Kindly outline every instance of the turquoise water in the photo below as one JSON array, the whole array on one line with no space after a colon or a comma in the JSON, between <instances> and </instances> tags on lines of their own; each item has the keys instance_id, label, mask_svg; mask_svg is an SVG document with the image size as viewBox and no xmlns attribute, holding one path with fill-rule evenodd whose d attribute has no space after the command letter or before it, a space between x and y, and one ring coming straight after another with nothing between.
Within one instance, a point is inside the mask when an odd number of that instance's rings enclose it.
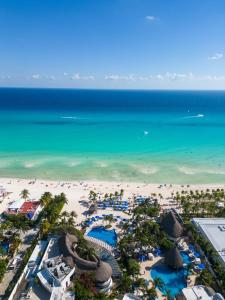
<instances>
[{"instance_id":1,"label":"turquoise water","mask_svg":"<svg viewBox=\"0 0 225 300\"><path fill-rule=\"evenodd\" d=\"M88 236L93 237L97 239L101 240L113 247L115 247L117 244L117 235L115 230L114 229L112 230L106 229L102 226L98 226L100 227L95 227L88 232Z\"/></svg>"},{"instance_id":2,"label":"turquoise water","mask_svg":"<svg viewBox=\"0 0 225 300\"><path fill-rule=\"evenodd\" d=\"M223 183L225 179L225 92L164 92L98 91L52 90L0 89L0 177L35 177L53 179L83 179L135 181L163 183Z\"/></svg>"},{"instance_id":3,"label":"turquoise water","mask_svg":"<svg viewBox=\"0 0 225 300\"><path fill-rule=\"evenodd\" d=\"M192 262L190 258L186 252L185 251L181 251L180 253L184 263L188 265L189 264Z\"/></svg>"},{"instance_id":4,"label":"turquoise water","mask_svg":"<svg viewBox=\"0 0 225 300\"><path fill-rule=\"evenodd\" d=\"M172 298L172 299L179 293L187 286L185 278L186 274L187 276L187 271L186 269L182 269L178 271L175 271L163 264L159 264L159 265L154 266L151 271L151 276L154 280L156 278L160 278L163 280L165 287L162 291L164 292L167 290L165 289L170 290ZM187 264L187 265L191 263L191 260L186 252L182 251L180 253L183 260L183 263Z\"/></svg>"},{"instance_id":5,"label":"turquoise water","mask_svg":"<svg viewBox=\"0 0 225 300\"><path fill-rule=\"evenodd\" d=\"M182 291L182 289L186 287L185 275L185 271L183 270L178 271L174 271L169 268L165 265L158 265L154 267L153 267L151 271L151 276L154 280L156 278L160 278L164 281L165 289L164 287L162 291L164 294L166 290L169 290L171 294L171 299L174 299L175 296Z\"/></svg>"}]
</instances>

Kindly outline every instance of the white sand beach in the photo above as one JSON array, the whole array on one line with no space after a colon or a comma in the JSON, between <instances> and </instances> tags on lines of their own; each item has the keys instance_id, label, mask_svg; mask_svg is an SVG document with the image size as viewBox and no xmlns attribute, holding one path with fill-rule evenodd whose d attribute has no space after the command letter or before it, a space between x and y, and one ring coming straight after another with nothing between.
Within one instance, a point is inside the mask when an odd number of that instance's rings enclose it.
<instances>
[{"instance_id":1,"label":"white sand beach","mask_svg":"<svg viewBox=\"0 0 225 300\"><path fill-rule=\"evenodd\" d=\"M3 186L9 194L5 199L0 199L0 214L8 207L9 203L20 198L20 192L24 189L28 189L30 194L30 199L38 200L43 193L47 191L51 192L54 195L62 192L65 193L68 199L68 204L64 205L64 210L69 211L75 210L78 216L77 221L78 222L82 221L85 217L81 214L86 210L79 202L79 200L88 200L89 191L92 190L103 194L117 191L124 190L124 199L128 199L135 195L150 196L152 193L161 194L160 204L166 207L172 206L169 199L172 193L176 193L176 191L189 190L201 190L221 188L225 188L225 184L221 185L221 184L188 185L167 185L151 184L118 182L98 181L68 181L70 182L58 181L25 179L7 178L0 178L0 186ZM108 213L105 209L103 213Z\"/></svg>"}]
</instances>

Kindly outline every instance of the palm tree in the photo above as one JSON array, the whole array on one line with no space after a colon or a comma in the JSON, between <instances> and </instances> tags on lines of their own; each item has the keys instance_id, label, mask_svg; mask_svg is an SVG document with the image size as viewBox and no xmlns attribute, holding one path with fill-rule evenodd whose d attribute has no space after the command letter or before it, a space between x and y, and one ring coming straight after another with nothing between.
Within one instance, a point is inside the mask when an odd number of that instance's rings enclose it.
<instances>
[{"instance_id":1,"label":"palm tree","mask_svg":"<svg viewBox=\"0 0 225 300\"><path fill-rule=\"evenodd\" d=\"M70 216L74 218L74 219L77 218L77 213L75 211L71 211Z\"/></svg>"},{"instance_id":2,"label":"palm tree","mask_svg":"<svg viewBox=\"0 0 225 300\"><path fill-rule=\"evenodd\" d=\"M124 194L124 190L122 188L120 191L120 196L121 200Z\"/></svg>"},{"instance_id":3,"label":"palm tree","mask_svg":"<svg viewBox=\"0 0 225 300\"><path fill-rule=\"evenodd\" d=\"M125 272L122 276L122 278L120 280L119 284L119 288L122 292L126 293L127 292L131 292L132 290L132 282L133 284L131 277L126 273Z\"/></svg>"},{"instance_id":4,"label":"palm tree","mask_svg":"<svg viewBox=\"0 0 225 300\"><path fill-rule=\"evenodd\" d=\"M49 204L52 200L52 194L50 192L46 192L41 196L40 200L40 204L43 206L45 206Z\"/></svg>"},{"instance_id":5,"label":"palm tree","mask_svg":"<svg viewBox=\"0 0 225 300\"><path fill-rule=\"evenodd\" d=\"M162 290L164 287L164 282L163 281L160 277L156 277L153 281L154 287L160 289L158 290Z\"/></svg>"},{"instance_id":6,"label":"palm tree","mask_svg":"<svg viewBox=\"0 0 225 300\"><path fill-rule=\"evenodd\" d=\"M108 225L110 225L114 220L113 216L111 215L107 215L105 216L104 217L104 221L108 221Z\"/></svg>"},{"instance_id":7,"label":"palm tree","mask_svg":"<svg viewBox=\"0 0 225 300\"><path fill-rule=\"evenodd\" d=\"M21 197L26 201L28 199L29 195L29 191L27 189L23 189L20 194Z\"/></svg>"},{"instance_id":8,"label":"palm tree","mask_svg":"<svg viewBox=\"0 0 225 300\"><path fill-rule=\"evenodd\" d=\"M171 291L168 289L167 288L165 292L166 294L167 300L172 300L173 298L171 294Z\"/></svg>"},{"instance_id":9,"label":"palm tree","mask_svg":"<svg viewBox=\"0 0 225 300\"><path fill-rule=\"evenodd\" d=\"M49 220L44 220L41 224L40 228L40 232L42 235L46 235L47 234L49 230L51 225L48 221Z\"/></svg>"},{"instance_id":10,"label":"palm tree","mask_svg":"<svg viewBox=\"0 0 225 300\"><path fill-rule=\"evenodd\" d=\"M151 289L147 289L145 292L146 299L151 300L155 300L156 296L157 298L157 293L155 288L149 288Z\"/></svg>"}]
</instances>

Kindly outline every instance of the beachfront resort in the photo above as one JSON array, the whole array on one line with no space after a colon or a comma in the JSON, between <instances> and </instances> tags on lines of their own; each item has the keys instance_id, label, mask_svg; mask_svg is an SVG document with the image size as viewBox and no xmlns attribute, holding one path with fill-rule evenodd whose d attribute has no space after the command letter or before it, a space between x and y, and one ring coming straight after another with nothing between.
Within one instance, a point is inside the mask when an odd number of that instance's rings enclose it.
<instances>
[{"instance_id":1,"label":"beachfront resort","mask_svg":"<svg viewBox=\"0 0 225 300\"><path fill-rule=\"evenodd\" d=\"M65 299L69 300L76 299L106 299L195 300L224 300L225 290L225 193L223 188L198 190L194 189L190 186L175 188L171 185L159 185L155 190L139 185L130 194L128 185L116 184L107 188L101 183L94 186L90 183L86 183L22 182L24 189L20 191L21 183L11 193L12 181L5 182L1 199L0 252L0 299L47 299L56 300ZM82 193L74 192L82 187ZM41 195L37 196L37 186Z\"/></svg>"}]
</instances>

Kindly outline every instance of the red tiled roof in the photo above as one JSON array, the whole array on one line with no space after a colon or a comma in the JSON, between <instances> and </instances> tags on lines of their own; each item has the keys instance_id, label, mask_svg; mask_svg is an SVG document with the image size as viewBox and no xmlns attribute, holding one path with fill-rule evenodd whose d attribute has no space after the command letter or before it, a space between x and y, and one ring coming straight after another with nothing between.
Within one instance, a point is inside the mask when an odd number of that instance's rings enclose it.
<instances>
[{"instance_id":1,"label":"red tiled roof","mask_svg":"<svg viewBox=\"0 0 225 300\"><path fill-rule=\"evenodd\" d=\"M29 212L35 212L40 203L38 202L40 201L25 201L19 210L19 213L21 213L25 214Z\"/></svg>"}]
</instances>

